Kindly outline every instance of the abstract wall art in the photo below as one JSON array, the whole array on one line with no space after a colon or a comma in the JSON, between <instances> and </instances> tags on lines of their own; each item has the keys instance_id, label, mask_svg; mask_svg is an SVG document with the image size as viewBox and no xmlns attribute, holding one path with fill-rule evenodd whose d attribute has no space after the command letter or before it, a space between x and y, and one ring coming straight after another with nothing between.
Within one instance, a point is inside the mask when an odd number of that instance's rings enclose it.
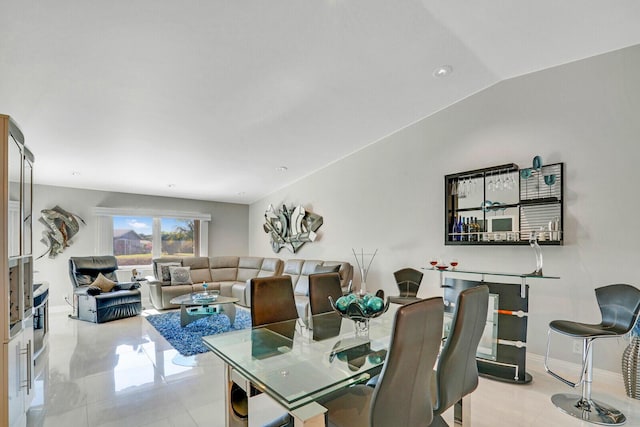
<instances>
[{"instance_id":1,"label":"abstract wall art","mask_svg":"<svg viewBox=\"0 0 640 427\"><path fill-rule=\"evenodd\" d=\"M277 253L284 247L294 253L307 242L311 242L315 240L317 236L316 232L324 222L322 216L306 211L302 205L294 207L288 208L284 204L280 209L275 209L270 204L268 208L265 212L265 223L263 226L264 232L270 234L271 240L271 245L274 252Z\"/></svg>"},{"instance_id":2,"label":"abstract wall art","mask_svg":"<svg viewBox=\"0 0 640 427\"><path fill-rule=\"evenodd\" d=\"M54 208L41 210L41 216L39 221L45 225L45 229L41 241L49 248L37 259L41 258L48 253L49 258L54 258L61 253L72 243L71 240L78 232L80 228L80 222L85 225L85 221L82 218L59 207L55 206Z\"/></svg>"}]
</instances>

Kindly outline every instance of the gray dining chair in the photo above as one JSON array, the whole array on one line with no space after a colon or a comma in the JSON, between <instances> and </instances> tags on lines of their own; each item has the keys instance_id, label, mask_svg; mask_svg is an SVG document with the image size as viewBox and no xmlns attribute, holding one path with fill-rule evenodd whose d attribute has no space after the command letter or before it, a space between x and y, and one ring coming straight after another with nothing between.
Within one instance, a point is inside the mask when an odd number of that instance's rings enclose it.
<instances>
[{"instance_id":1,"label":"gray dining chair","mask_svg":"<svg viewBox=\"0 0 640 427\"><path fill-rule=\"evenodd\" d=\"M361 384L334 393L319 402L327 408L329 425L337 427L365 427L429 426L433 416L430 384L434 366L441 343L443 318L443 300L439 296L405 305L396 312L389 350L375 389Z\"/></svg>"},{"instance_id":2,"label":"gray dining chair","mask_svg":"<svg viewBox=\"0 0 640 427\"><path fill-rule=\"evenodd\" d=\"M421 299L417 297L417 293L423 278L423 273L412 268L404 268L394 272L394 276L399 290L399 296L390 296L389 298L392 303L401 304L406 304L414 302Z\"/></svg>"},{"instance_id":3,"label":"gray dining chair","mask_svg":"<svg viewBox=\"0 0 640 427\"><path fill-rule=\"evenodd\" d=\"M478 384L478 372L476 358L477 349L486 324L488 308L489 289L485 284L461 291L457 298L456 306L450 331L442 349L435 372L432 378L433 420L429 427L449 426L441 416L446 410L454 406L454 417L457 423L462 424L462 416L468 417L469 406L462 402L463 398L475 390Z\"/></svg>"},{"instance_id":4,"label":"gray dining chair","mask_svg":"<svg viewBox=\"0 0 640 427\"><path fill-rule=\"evenodd\" d=\"M396 427L401 426L424 427L429 426L433 418L431 391L430 385L434 366L441 343L444 308L442 297L436 297L401 306L396 313L388 352L378 382L374 388L363 385L356 385L333 393L318 401L327 408L328 425L332 427ZM294 423L290 415L287 414L265 425L265 427L292 427Z\"/></svg>"},{"instance_id":5,"label":"gray dining chair","mask_svg":"<svg viewBox=\"0 0 640 427\"><path fill-rule=\"evenodd\" d=\"M296 319L298 318L298 313L296 307L292 283L290 276L277 276L257 278L250 279L251 313L252 326L256 326Z\"/></svg>"},{"instance_id":6,"label":"gray dining chair","mask_svg":"<svg viewBox=\"0 0 640 427\"><path fill-rule=\"evenodd\" d=\"M342 296L342 291L339 273L318 273L309 276L309 301L311 314L314 315L334 311L329 301L329 295L335 301Z\"/></svg>"},{"instance_id":7,"label":"gray dining chair","mask_svg":"<svg viewBox=\"0 0 640 427\"><path fill-rule=\"evenodd\" d=\"M546 355L544 365L547 372L555 378L574 388L582 386L582 395L561 393L551 396L552 403L562 411L581 420L602 425L620 425L626 423L626 417L622 412L602 402L592 399L591 390L593 371L593 344L596 339L607 338L616 338L627 334L635 326L640 310L640 290L633 286L625 284L614 284L595 289L596 298L603 320L597 324L588 324L565 320L553 320L549 325ZM575 339L581 339L583 344L582 365L581 374L578 380L574 382L568 380L551 370L548 363L551 337L552 331Z\"/></svg>"}]
</instances>

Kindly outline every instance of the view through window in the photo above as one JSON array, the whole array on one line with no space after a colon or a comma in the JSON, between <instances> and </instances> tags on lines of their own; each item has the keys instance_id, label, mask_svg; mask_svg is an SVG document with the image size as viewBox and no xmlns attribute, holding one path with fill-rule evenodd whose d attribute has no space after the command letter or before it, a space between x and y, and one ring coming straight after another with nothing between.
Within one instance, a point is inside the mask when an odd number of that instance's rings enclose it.
<instances>
[{"instance_id":1,"label":"view through window","mask_svg":"<svg viewBox=\"0 0 640 427\"><path fill-rule=\"evenodd\" d=\"M152 264L152 258L167 255L184 256L195 255L195 242L196 228L198 224L198 220L129 216L113 216L113 249L119 266L135 266L148 265Z\"/></svg>"}]
</instances>

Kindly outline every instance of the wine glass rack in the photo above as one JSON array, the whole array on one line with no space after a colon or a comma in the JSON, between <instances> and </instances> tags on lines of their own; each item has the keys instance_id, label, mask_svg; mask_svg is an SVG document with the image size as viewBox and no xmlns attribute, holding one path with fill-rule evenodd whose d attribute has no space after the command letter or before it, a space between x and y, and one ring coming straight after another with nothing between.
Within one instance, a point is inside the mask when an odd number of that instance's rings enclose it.
<instances>
[{"instance_id":1,"label":"wine glass rack","mask_svg":"<svg viewBox=\"0 0 640 427\"><path fill-rule=\"evenodd\" d=\"M564 241L564 232L563 213L564 163L555 163L533 168L520 168L515 164L508 164L445 175L445 232L444 239L446 245L528 245L533 232L541 245L562 245ZM461 218L465 224L460 226Z\"/></svg>"}]
</instances>

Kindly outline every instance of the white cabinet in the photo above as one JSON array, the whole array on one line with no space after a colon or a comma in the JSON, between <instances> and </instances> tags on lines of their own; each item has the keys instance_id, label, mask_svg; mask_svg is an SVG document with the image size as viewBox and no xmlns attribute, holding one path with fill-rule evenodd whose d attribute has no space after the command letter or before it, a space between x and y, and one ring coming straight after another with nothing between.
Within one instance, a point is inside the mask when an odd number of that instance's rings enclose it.
<instances>
[{"instance_id":1,"label":"white cabinet","mask_svg":"<svg viewBox=\"0 0 640 427\"><path fill-rule=\"evenodd\" d=\"M26 412L30 406L33 395L33 361L32 357L33 339L33 326L31 322L31 327L26 328L11 339L8 344L8 389L9 427L26 427Z\"/></svg>"},{"instance_id":2,"label":"white cabinet","mask_svg":"<svg viewBox=\"0 0 640 427\"><path fill-rule=\"evenodd\" d=\"M24 136L14 121L7 116L0 114L0 173L2 193L0 200L0 235L5 238L0 247L0 288L3 293L0 301L0 340L3 349L0 358L0 426L19 427L26 427L26 412L30 405L33 394L33 286L32 231L32 181L34 157L24 143Z\"/></svg>"}]
</instances>

